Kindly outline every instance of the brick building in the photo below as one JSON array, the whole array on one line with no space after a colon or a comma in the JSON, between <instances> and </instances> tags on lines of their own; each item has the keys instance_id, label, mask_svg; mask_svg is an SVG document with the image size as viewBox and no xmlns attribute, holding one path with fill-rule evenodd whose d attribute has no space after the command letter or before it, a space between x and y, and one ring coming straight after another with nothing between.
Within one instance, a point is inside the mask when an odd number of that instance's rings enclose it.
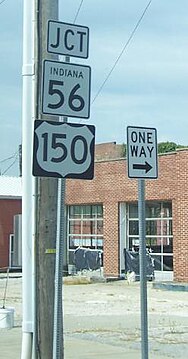
<instances>
[{"instance_id":1,"label":"brick building","mask_svg":"<svg viewBox=\"0 0 188 359\"><path fill-rule=\"evenodd\" d=\"M119 277L124 275L125 270L124 255L124 248L131 249L139 244L138 221L138 185L137 180L127 178L127 162L123 155L123 147L114 143L96 145L95 158L95 175L93 180L79 180L67 179L66 184L67 230L67 263L72 264L73 253L79 246L102 251L104 272L105 277ZM159 179L145 181L146 187L145 195L146 201L146 238L147 246L152 250L152 254L155 264L155 274L161 279L174 279L178 281L188 281L188 233L187 224L188 190L188 149L182 149L174 152L158 156L159 168ZM1 176L0 181L0 267L8 266L10 261L10 236L14 231L14 216L21 213L21 178L15 179Z\"/></svg>"},{"instance_id":2,"label":"brick building","mask_svg":"<svg viewBox=\"0 0 188 359\"><path fill-rule=\"evenodd\" d=\"M97 146L96 151L95 176L92 181L76 180L67 179L66 188L67 222L67 242L68 258L71 263L71 253L79 246L102 250L104 254L103 263L105 276L118 277L122 275L125 269L123 252L124 248L130 249L139 244L138 221L138 210L137 206L138 196L137 180L127 178L127 161L122 157L122 146L117 146L113 143ZM145 181L146 187L145 197L146 201L146 238L147 246L151 249L155 264L155 270L160 279L174 279L180 281L188 281L188 233L187 224L188 190L188 148L159 156L159 179Z\"/></svg>"},{"instance_id":3,"label":"brick building","mask_svg":"<svg viewBox=\"0 0 188 359\"><path fill-rule=\"evenodd\" d=\"M5 267L11 266L11 253L13 255L14 250L13 245L13 236L15 228L15 217L21 213L21 178L2 176L0 176L0 269L7 268Z\"/></svg>"}]
</instances>

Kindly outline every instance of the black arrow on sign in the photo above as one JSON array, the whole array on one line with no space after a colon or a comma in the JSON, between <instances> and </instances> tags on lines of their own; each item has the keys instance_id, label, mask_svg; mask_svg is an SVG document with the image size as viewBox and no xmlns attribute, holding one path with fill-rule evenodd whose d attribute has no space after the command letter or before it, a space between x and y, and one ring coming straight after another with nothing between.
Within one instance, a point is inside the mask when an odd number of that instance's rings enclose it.
<instances>
[{"instance_id":1,"label":"black arrow on sign","mask_svg":"<svg viewBox=\"0 0 188 359\"><path fill-rule=\"evenodd\" d=\"M145 160L145 164L133 164L133 169L144 170L145 170L146 173L150 171L152 168L152 166L146 161Z\"/></svg>"}]
</instances>

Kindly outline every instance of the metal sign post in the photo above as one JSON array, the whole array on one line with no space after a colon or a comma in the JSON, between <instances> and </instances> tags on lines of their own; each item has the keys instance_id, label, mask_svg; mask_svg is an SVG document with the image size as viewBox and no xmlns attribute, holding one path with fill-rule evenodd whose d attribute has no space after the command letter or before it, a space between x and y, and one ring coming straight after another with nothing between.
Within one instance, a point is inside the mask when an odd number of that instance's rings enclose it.
<instances>
[{"instance_id":1,"label":"metal sign post","mask_svg":"<svg viewBox=\"0 0 188 359\"><path fill-rule=\"evenodd\" d=\"M148 359L148 331L147 308L147 286L146 263L146 255L145 222L145 179L138 179L138 204L139 226L139 250L140 272L140 298L141 320L141 345L142 359Z\"/></svg>"},{"instance_id":2,"label":"metal sign post","mask_svg":"<svg viewBox=\"0 0 188 359\"><path fill-rule=\"evenodd\" d=\"M146 261L146 241L145 218L145 179L154 179L158 177L157 148L157 137L155 128L148 128L128 126L127 129L127 149L128 171L128 177L133 178L138 178L138 205L139 227L139 253L140 275L140 299L141 321L141 347L142 359L148 359L148 331L147 308L147 284Z\"/></svg>"},{"instance_id":3,"label":"metal sign post","mask_svg":"<svg viewBox=\"0 0 188 359\"><path fill-rule=\"evenodd\" d=\"M60 336L63 330L63 313L62 296L62 292L63 284L62 286L63 276L63 255L64 251L65 229L65 179L58 179L58 192L57 215L57 222L56 245L56 256L55 279L54 304L54 316L53 339L53 359L64 359L64 336ZM61 344L61 338L63 341ZM60 350L62 345L62 351Z\"/></svg>"}]
</instances>

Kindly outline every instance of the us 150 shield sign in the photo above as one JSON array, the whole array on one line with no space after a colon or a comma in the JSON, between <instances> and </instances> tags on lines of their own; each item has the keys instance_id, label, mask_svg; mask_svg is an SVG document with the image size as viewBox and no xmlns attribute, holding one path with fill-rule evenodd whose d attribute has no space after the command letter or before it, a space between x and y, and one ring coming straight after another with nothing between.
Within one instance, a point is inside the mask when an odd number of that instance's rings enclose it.
<instances>
[{"instance_id":1,"label":"us 150 shield sign","mask_svg":"<svg viewBox=\"0 0 188 359\"><path fill-rule=\"evenodd\" d=\"M92 125L85 125L61 122L47 121L36 120L34 127L34 140L33 163L33 175L35 176L69 178L88 179L92 179L94 175L94 155L95 133L95 127Z\"/></svg>"}]
</instances>

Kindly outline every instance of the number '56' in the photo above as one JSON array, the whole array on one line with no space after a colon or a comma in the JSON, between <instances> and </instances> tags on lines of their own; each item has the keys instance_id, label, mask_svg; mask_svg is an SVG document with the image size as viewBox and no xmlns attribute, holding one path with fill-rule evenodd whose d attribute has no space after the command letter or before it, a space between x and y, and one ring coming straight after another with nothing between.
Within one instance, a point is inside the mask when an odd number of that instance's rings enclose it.
<instances>
[{"instance_id":1,"label":"number '56'","mask_svg":"<svg viewBox=\"0 0 188 359\"><path fill-rule=\"evenodd\" d=\"M52 95L57 95L56 98L59 98L58 102L54 103L49 103L48 106L51 109L57 109L63 106L65 102L65 97L63 93L63 88L64 82L62 81L54 80L50 80L49 83L49 87L48 91L49 95L54 96ZM79 90L80 86L79 84L76 84L72 89L68 97L68 102L69 108L73 111L79 112L83 109L85 105L85 101L84 100L77 92Z\"/></svg>"}]
</instances>

